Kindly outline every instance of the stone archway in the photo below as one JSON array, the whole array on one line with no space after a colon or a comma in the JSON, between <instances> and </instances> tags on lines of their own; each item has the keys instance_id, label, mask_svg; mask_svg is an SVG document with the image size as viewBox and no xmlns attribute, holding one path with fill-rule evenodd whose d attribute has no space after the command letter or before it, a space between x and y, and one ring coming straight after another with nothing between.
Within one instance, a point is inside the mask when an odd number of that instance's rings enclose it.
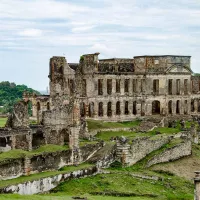
<instances>
[{"instance_id":1,"label":"stone archway","mask_svg":"<svg viewBox=\"0 0 200 200\"><path fill-rule=\"evenodd\" d=\"M172 101L171 99L168 103L168 114L172 114Z\"/></svg>"},{"instance_id":2,"label":"stone archway","mask_svg":"<svg viewBox=\"0 0 200 200\"><path fill-rule=\"evenodd\" d=\"M180 114L180 100L177 100L176 105L176 114Z\"/></svg>"},{"instance_id":3,"label":"stone archway","mask_svg":"<svg viewBox=\"0 0 200 200\"><path fill-rule=\"evenodd\" d=\"M160 114L160 101L155 100L155 101L152 102L152 115Z\"/></svg>"}]
</instances>

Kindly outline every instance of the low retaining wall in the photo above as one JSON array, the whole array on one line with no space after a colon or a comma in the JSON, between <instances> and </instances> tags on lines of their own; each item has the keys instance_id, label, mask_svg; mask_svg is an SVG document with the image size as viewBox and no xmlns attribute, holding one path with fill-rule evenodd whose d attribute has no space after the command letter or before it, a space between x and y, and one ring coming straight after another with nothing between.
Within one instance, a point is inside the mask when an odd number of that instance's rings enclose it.
<instances>
[{"instance_id":1,"label":"low retaining wall","mask_svg":"<svg viewBox=\"0 0 200 200\"><path fill-rule=\"evenodd\" d=\"M161 163L173 161L185 156L191 155L192 151L192 145L191 141L184 141L186 142L177 145L171 148L165 150L158 155L154 156L153 158L148 161L146 166L149 167L156 164Z\"/></svg>"},{"instance_id":2,"label":"low retaining wall","mask_svg":"<svg viewBox=\"0 0 200 200\"><path fill-rule=\"evenodd\" d=\"M163 146L165 144L169 143L169 142L171 139L171 137L165 136L156 138L149 137L141 138L137 138L133 140L131 144L129 144L125 143L125 144L118 142L117 145L117 156L118 160L127 165L132 165L136 163L147 155L153 151L157 150Z\"/></svg>"},{"instance_id":3,"label":"low retaining wall","mask_svg":"<svg viewBox=\"0 0 200 200\"><path fill-rule=\"evenodd\" d=\"M93 175L97 173L98 171L97 167L95 165L94 167L90 167L86 169L83 169L72 172L56 175L49 177L38 179L39 180L30 181L15 185L13 185L0 189L0 193L17 193L23 195L31 195L45 192L49 191L54 188L58 186L61 182L72 179L77 178Z\"/></svg>"},{"instance_id":4,"label":"low retaining wall","mask_svg":"<svg viewBox=\"0 0 200 200\"><path fill-rule=\"evenodd\" d=\"M5 180L19 177L23 175L27 175L46 171L51 170L56 170L61 168L62 167L75 164L74 163L74 152L71 149L67 150L54 152L44 153L38 155L34 155L30 157L26 157L14 159L10 159L0 162L0 180ZM103 147L103 143L97 143L95 144L88 144L84 146L80 147L78 154L79 154L78 158L78 162L76 162L76 164L84 162L87 160L95 153Z\"/></svg>"}]
</instances>

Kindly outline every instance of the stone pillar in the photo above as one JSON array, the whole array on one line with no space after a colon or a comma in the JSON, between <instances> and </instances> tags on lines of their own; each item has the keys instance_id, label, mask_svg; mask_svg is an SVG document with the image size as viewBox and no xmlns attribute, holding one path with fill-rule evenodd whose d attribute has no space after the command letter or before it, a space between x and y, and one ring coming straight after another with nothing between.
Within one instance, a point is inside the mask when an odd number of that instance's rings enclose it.
<instances>
[{"instance_id":1,"label":"stone pillar","mask_svg":"<svg viewBox=\"0 0 200 200\"><path fill-rule=\"evenodd\" d=\"M146 114L147 116L152 115L152 103L151 102L147 102L146 105L147 110L146 108Z\"/></svg>"},{"instance_id":2,"label":"stone pillar","mask_svg":"<svg viewBox=\"0 0 200 200\"><path fill-rule=\"evenodd\" d=\"M120 86L120 94L123 95L124 95L124 83L125 79L121 77Z\"/></svg>"},{"instance_id":3,"label":"stone pillar","mask_svg":"<svg viewBox=\"0 0 200 200\"><path fill-rule=\"evenodd\" d=\"M172 115L176 115L176 100L174 101L173 99L172 104Z\"/></svg>"},{"instance_id":4,"label":"stone pillar","mask_svg":"<svg viewBox=\"0 0 200 200\"><path fill-rule=\"evenodd\" d=\"M133 101L129 100L129 115L132 116L133 114Z\"/></svg>"},{"instance_id":5,"label":"stone pillar","mask_svg":"<svg viewBox=\"0 0 200 200\"><path fill-rule=\"evenodd\" d=\"M29 157L25 157L24 160L24 175L29 176L31 171L31 161Z\"/></svg>"},{"instance_id":6,"label":"stone pillar","mask_svg":"<svg viewBox=\"0 0 200 200\"><path fill-rule=\"evenodd\" d=\"M97 118L98 116L98 102L94 101L94 118Z\"/></svg>"},{"instance_id":7,"label":"stone pillar","mask_svg":"<svg viewBox=\"0 0 200 200\"><path fill-rule=\"evenodd\" d=\"M112 94L115 94L116 92L116 79L112 79Z\"/></svg>"},{"instance_id":8,"label":"stone pillar","mask_svg":"<svg viewBox=\"0 0 200 200\"><path fill-rule=\"evenodd\" d=\"M130 77L129 82L129 96L132 96L133 94L133 81Z\"/></svg>"},{"instance_id":9,"label":"stone pillar","mask_svg":"<svg viewBox=\"0 0 200 200\"><path fill-rule=\"evenodd\" d=\"M12 144L11 142L11 148L14 149L15 149L16 145L16 137L17 136L13 135L11 137Z\"/></svg>"},{"instance_id":10,"label":"stone pillar","mask_svg":"<svg viewBox=\"0 0 200 200\"><path fill-rule=\"evenodd\" d=\"M199 137L197 133L197 131L194 123L193 125L192 123L190 131L192 143L193 142L196 144L198 144Z\"/></svg>"},{"instance_id":11,"label":"stone pillar","mask_svg":"<svg viewBox=\"0 0 200 200\"><path fill-rule=\"evenodd\" d=\"M104 102L103 105L103 117L106 117L107 119L107 102Z\"/></svg>"},{"instance_id":12,"label":"stone pillar","mask_svg":"<svg viewBox=\"0 0 200 200\"><path fill-rule=\"evenodd\" d=\"M141 92L141 79L137 79L137 86L136 90L139 95Z\"/></svg>"},{"instance_id":13,"label":"stone pillar","mask_svg":"<svg viewBox=\"0 0 200 200\"><path fill-rule=\"evenodd\" d=\"M32 143L33 137L31 132L29 131L27 136L26 134L26 138L28 142L28 150L31 151L32 149Z\"/></svg>"},{"instance_id":14,"label":"stone pillar","mask_svg":"<svg viewBox=\"0 0 200 200\"><path fill-rule=\"evenodd\" d=\"M102 84L103 90L103 95L107 95L107 79L103 79L103 86Z\"/></svg>"},{"instance_id":15,"label":"stone pillar","mask_svg":"<svg viewBox=\"0 0 200 200\"><path fill-rule=\"evenodd\" d=\"M180 109L180 114L183 115L184 113L185 104L183 99L181 99L180 102L180 107L179 105Z\"/></svg>"},{"instance_id":16,"label":"stone pillar","mask_svg":"<svg viewBox=\"0 0 200 200\"><path fill-rule=\"evenodd\" d=\"M141 116L141 103L137 103L136 108L137 112L137 116Z\"/></svg>"},{"instance_id":17,"label":"stone pillar","mask_svg":"<svg viewBox=\"0 0 200 200\"><path fill-rule=\"evenodd\" d=\"M195 174L194 182L195 186L194 195L194 200L200 200L200 171L196 171Z\"/></svg>"},{"instance_id":18,"label":"stone pillar","mask_svg":"<svg viewBox=\"0 0 200 200\"><path fill-rule=\"evenodd\" d=\"M173 79L172 82L173 87L172 88L172 95L176 95L176 79Z\"/></svg>"},{"instance_id":19,"label":"stone pillar","mask_svg":"<svg viewBox=\"0 0 200 200\"><path fill-rule=\"evenodd\" d=\"M180 79L180 95L184 95L184 79Z\"/></svg>"},{"instance_id":20,"label":"stone pillar","mask_svg":"<svg viewBox=\"0 0 200 200\"><path fill-rule=\"evenodd\" d=\"M130 155L130 151L129 153L130 147L131 146L127 143L122 143L119 141L117 141L117 143L116 156L118 161L121 162L124 167L128 165L129 165Z\"/></svg>"}]
</instances>

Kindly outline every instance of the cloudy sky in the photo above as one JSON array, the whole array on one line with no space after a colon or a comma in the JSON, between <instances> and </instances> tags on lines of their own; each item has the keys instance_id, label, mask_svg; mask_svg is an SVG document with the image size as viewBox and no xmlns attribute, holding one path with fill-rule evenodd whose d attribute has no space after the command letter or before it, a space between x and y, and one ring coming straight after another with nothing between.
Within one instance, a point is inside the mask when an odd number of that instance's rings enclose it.
<instances>
[{"instance_id":1,"label":"cloudy sky","mask_svg":"<svg viewBox=\"0 0 200 200\"><path fill-rule=\"evenodd\" d=\"M20 84L25 84L39 90L45 90L48 85L49 58L53 56L65 56L69 62L78 62L80 55L95 52L100 52L100 58L117 57L130 57L147 54L151 55L158 54L165 54L188 55L192 55L192 68L194 72L200 72L200 0L138 0L62 0L0 0L0 81L8 80Z\"/></svg>"}]
</instances>

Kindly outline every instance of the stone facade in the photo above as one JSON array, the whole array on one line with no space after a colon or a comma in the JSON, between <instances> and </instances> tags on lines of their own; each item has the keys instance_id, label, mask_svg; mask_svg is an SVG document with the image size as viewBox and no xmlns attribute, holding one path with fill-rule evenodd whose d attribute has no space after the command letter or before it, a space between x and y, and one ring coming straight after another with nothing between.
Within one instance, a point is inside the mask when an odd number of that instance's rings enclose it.
<instances>
[{"instance_id":1,"label":"stone facade","mask_svg":"<svg viewBox=\"0 0 200 200\"><path fill-rule=\"evenodd\" d=\"M71 97L75 95L78 99L81 117L87 118L100 119L110 121L118 121L131 120L137 117L144 116L160 115L165 116L188 115L200 113L200 89L199 85L200 81L199 77L192 76L192 71L190 67L190 56L176 56L172 55L154 56L138 56L128 59L123 59L117 58L98 60L99 53L82 55L79 63L67 63L64 57L52 57L50 60L50 97L46 102L50 103L51 108L54 107L54 100L56 96L67 96Z\"/></svg>"}]
</instances>

